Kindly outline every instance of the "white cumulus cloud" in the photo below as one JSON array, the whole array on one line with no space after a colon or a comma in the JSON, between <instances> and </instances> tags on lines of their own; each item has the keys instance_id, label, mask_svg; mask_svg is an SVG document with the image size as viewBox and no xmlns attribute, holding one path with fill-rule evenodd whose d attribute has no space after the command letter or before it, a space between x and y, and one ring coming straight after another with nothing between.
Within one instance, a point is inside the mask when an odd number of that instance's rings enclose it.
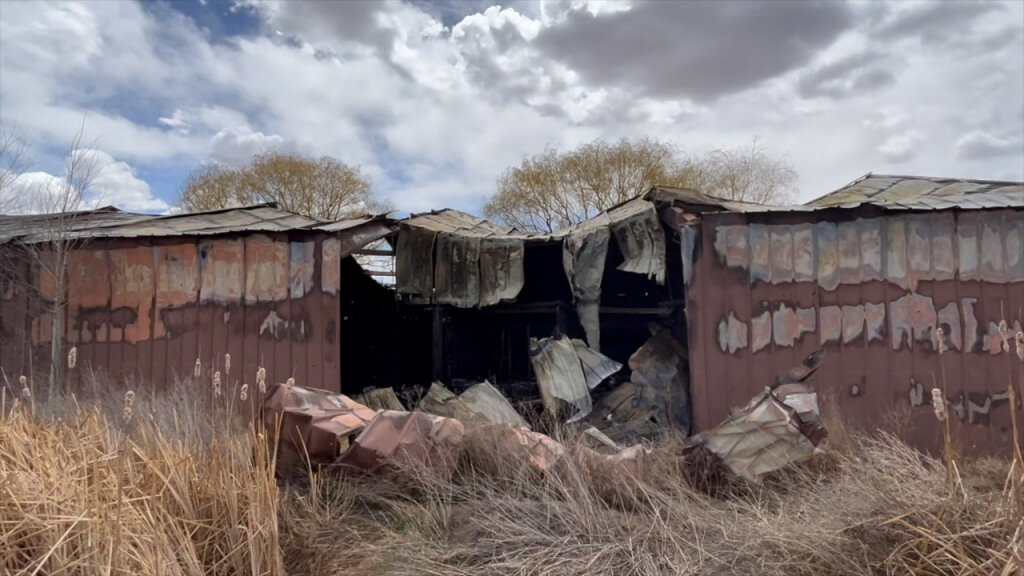
<instances>
[{"instance_id":1,"label":"white cumulus cloud","mask_svg":"<svg viewBox=\"0 0 1024 576\"><path fill-rule=\"evenodd\" d=\"M69 183L65 174L53 174L43 171L24 172L14 179L5 195L10 194L10 203L3 206L11 213L27 213L52 212L64 207L83 210L108 205L112 205L127 211L154 213L162 213L170 210L170 205L165 201L154 196L148 183L137 176L133 167L103 151L90 148L74 150L64 165L76 165L76 172L73 178L88 184L80 200L70 205L63 199L74 197L69 195Z\"/></svg>"},{"instance_id":2,"label":"white cumulus cloud","mask_svg":"<svg viewBox=\"0 0 1024 576\"><path fill-rule=\"evenodd\" d=\"M244 125L226 128L214 135L210 142L209 157L213 160L220 163L234 166L244 164L257 154L278 149L284 144L284 139L278 135L267 135L261 132L254 131L249 127Z\"/></svg>"}]
</instances>

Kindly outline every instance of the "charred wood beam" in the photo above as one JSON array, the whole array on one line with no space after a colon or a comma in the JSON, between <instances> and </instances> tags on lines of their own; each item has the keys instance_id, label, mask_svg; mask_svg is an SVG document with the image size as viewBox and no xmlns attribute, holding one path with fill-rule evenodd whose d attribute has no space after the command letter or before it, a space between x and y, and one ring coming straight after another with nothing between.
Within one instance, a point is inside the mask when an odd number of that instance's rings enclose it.
<instances>
[{"instance_id":1,"label":"charred wood beam","mask_svg":"<svg viewBox=\"0 0 1024 576\"><path fill-rule=\"evenodd\" d=\"M669 316L674 311L683 307L683 302L677 303L664 303L658 306L650 307L600 307L599 314L620 315L654 315ZM494 314L548 314L552 313L564 315L564 308L569 305L563 302L543 303L536 303L517 305L508 308L493 310Z\"/></svg>"},{"instance_id":2,"label":"charred wood beam","mask_svg":"<svg viewBox=\"0 0 1024 576\"><path fill-rule=\"evenodd\" d=\"M354 251L351 253L355 255L378 256L395 256L395 252L393 249L389 250L383 249L359 249Z\"/></svg>"},{"instance_id":3,"label":"charred wood beam","mask_svg":"<svg viewBox=\"0 0 1024 576\"><path fill-rule=\"evenodd\" d=\"M443 346L443 332L444 310L441 306L437 306L430 309L432 316L432 346L431 367L432 379L436 381L440 381L444 379L443 366L444 359Z\"/></svg>"}]
</instances>

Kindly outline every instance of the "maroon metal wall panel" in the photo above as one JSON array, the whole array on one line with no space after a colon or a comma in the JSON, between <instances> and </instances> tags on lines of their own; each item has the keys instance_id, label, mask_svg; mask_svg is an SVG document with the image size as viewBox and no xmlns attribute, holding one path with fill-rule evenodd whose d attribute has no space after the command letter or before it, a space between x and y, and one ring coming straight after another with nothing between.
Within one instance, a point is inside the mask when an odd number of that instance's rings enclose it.
<instances>
[{"instance_id":1,"label":"maroon metal wall panel","mask_svg":"<svg viewBox=\"0 0 1024 576\"><path fill-rule=\"evenodd\" d=\"M0 260L6 268L4 274L0 279L0 345L0 367L13 386L17 386L19 376L28 375L29 369L28 357L31 340L31 322L28 312L30 304L27 281L30 277L30 265L28 259L21 252L9 247L0 248Z\"/></svg>"},{"instance_id":2,"label":"maroon metal wall panel","mask_svg":"<svg viewBox=\"0 0 1024 576\"><path fill-rule=\"evenodd\" d=\"M326 320L323 315L323 297L321 277L323 273L323 239L321 238L315 242L313 260L320 263L314 270L310 285L307 289L306 304L310 321L310 326L305 336L305 340L308 344L307 365L307 377L311 381L324 381L323 363L324 333L323 328Z\"/></svg>"},{"instance_id":3,"label":"maroon metal wall panel","mask_svg":"<svg viewBox=\"0 0 1024 576\"><path fill-rule=\"evenodd\" d=\"M1024 322L1024 257L1022 253L1024 211L1011 209L973 212L887 213L869 210L757 215L704 214L701 229L702 245L687 298L695 427L702 430L725 418L729 407L739 405L821 344L829 353L815 380L820 392L835 397L841 412L857 426L897 428L915 445L934 448L942 435L931 408L931 388L944 386L956 417L953 429L964 450L1002 451L1011 444L1007 388L1010 378L1020 381L1024 365L1017 357L1013 337ZM944 352L939 355L938 327L943 327ZM1009 348L1003 346L1003 332L1009 334Z\"/></svg>"},{"instance_id":4,"label":"maroon metal wall panel","mask_svg":"<svg viewBox=\"0 0 1024 576\"><path fill-rule=\"evenodd\" d=\"M707 420L708 416L714 412L710 405L710 397L708 389L708 354L694 352L703 352L703 347L695 345L700 341L714 337L704 331L712 322L705 320L704 302L709 300L704 289L711 285L710 280L704 278L716 269L711 266L698 266L692 268L692 276L689 283L685 288L686 301L685 316L687 323L687 341L690 347L689 361L690 375L690 390L691 402L696 402L697 398L703 399L699 411L695 403L692 415L693 429L707 429L715 424ZM697 236L697 246L694 250L694 259L698 262L710 262L713 257L711 246L701 234ZM688 258L684 249L682 257Z\"/></svg>"},{"instance_id":5,"label":"maroon metal wall panel","mask_svg":"<svg viewBox=\"0 0 1024 576\"><path fill-rule=\"evenodd\" d=\"M66 342L78 347L78 367L105 370L115 382L137 382L162 388L178 377L190 377L197 357L203 364L202 384L208 385L213 371L221 370L224 393L236 394L241 384L249 384L252 396L255 392L257 367L266 367L269 383L282 382L293 375L306 386L340 390L338 332L339 242L330 233L292 234L278 233L196 239L122 240L98 241L75 249L69 258ZM0 365L15 378L27 369L30 356L38 373L48 371L48 353L53 324L45 300L53 297L54 280L27 267L17 274L27 288L21 291L6 287L0 297L0 311L4 329ZM230 376L224 371L227 353L233 358ZM30 290L40 303L32 307L27 304ZM326 254L329 261L326 272L321 269ZM23 326L18 331L7 326Z\"/></svg>"}]
</instances>

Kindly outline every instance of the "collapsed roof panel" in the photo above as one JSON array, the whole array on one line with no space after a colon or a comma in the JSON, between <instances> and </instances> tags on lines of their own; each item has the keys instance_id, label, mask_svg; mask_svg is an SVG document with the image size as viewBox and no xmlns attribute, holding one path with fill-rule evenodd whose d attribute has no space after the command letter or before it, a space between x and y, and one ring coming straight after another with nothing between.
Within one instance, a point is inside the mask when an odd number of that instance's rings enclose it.
<instances>
[{"instance_id":1,"label":"collapsed roof panel","mask_svg":"<svg viewBox=\"0 0 1024 576\"><path fill-rule=\"evenodd\" d=\"M513 229L501 227L475 216L452 210L412 216L400 224L396 253L396 284L399 293L410 296L413 302L449 304L461 308L488 306L516 298L523 286L524 241L528 235L514 234Z\"/></svg>"},{"instance_id":2,"label":"collapsed roof panel","mask_svg":"<svg viewBox=\"0 0 1024 576\"><path fill-rule=\"evenodd\" d=\"M524 270L525 251L523 242L510 238L489 237L481 239L479 253L480 287L479 306L489 306L516 298L523 287L525 279Z\"/></svg>"},{"instance_id":3,"label":"collapsed roof panel","mask_svg":"<svg viewBox=\"0 0 1024 576\"><path fill-rule=\"evenodd\" d=\"M461 236L449 233L438 233L436 237L434 280L434 301L441 304L448 304L461 308L470 308L479 305L481 297L480 286L480 238Z\"/></svg>"},{"instance_id":4,"label":"collapsed roof panel","mask_svg":"<svg viewBox=\"0 0 1024 576\"><path fill-rule=\"evenodd\" d=\"M611 228L624 257L624 262L619 266L620 270L644 275L664 285L666 268L665 255L665 236L654 204L640 199L635 199L621 207L613 221Z\"/></svg>"}]
</instances>

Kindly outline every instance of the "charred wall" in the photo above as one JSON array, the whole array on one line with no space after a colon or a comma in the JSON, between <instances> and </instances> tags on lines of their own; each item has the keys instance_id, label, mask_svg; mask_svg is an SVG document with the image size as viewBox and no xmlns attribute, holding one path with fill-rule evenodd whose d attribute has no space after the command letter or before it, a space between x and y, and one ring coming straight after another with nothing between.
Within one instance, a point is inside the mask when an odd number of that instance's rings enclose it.
<instances>
[{"instance_id":1,"label":"charred wall","mask_svg":"<svg viewBox=\"0 0 1024 576\"><path fill-rule=\"evenodd\" d=\"M358 394L367 388L393 387L398 390L413 385L430 384L431 354L431 318L428 310L421 307L399 307L394 290L383 286L367 275L352 257L341 261L340 320L341 324L342 394Z\"/></svg>"},{"instance_id":2,"label":"charred wall","mask_svg":"<svg viewBox=\"0 0 1024 576\"><path fill-rule=\"evenodd\" d=\"M691 385L696 429L708 429L727 415L729 407L738 405L820 345L829 353L815 380L818 390L835 397L843 415L863 427L898 425L909 440L921 447L938 447L942 435L931 410L930 389L946 381L946 396L955 415L957 438L966 450L1006 450L1012 443L1006 384L1021 381L1024 364L1017 357L1013 337L1024 321L1024 210L945 211L901 213L865 209L763 214L705 214L693 254L693 273L686 301L691 351Z\"/></svg>"},{"instance_id":3,"label":"charred wall","mask_svg":"<svg viewBox=\"0 0 1024 576\"><path fill-rule=\"evenodd\" d=\"M563 248L560 242L526 244L523 287L514 301L478 308L440 307L441 365L438 369L439 378L447 383L472 382L487 379L501 386L504 392L512 397L536 395L529 353L529 338L545 338L559 333L584 340L585 332L573 303L573 296L563 264ZM601 352L623 364L651 337L651 324L671 329L678 341L685 342L685 319L683 314L682 263L678 257L666 259L667 281L661 283L643 274L622 270L625 258L618 240L613 235L608 242L600 290L599 313ZM679 239L672 230L663 229L669 254L679 255ZM410 310L423 307L407 306Z\"/></svg>"}]
</instances>

